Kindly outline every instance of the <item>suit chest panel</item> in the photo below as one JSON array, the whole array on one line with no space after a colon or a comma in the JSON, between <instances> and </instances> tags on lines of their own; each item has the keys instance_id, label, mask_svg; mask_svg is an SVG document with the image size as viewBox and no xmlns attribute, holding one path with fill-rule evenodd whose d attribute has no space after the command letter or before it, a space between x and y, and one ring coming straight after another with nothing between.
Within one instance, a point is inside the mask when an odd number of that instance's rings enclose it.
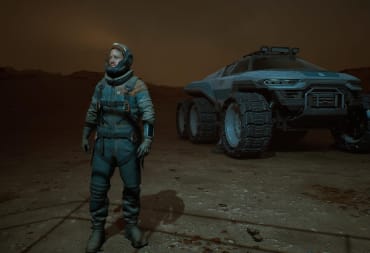
<instances>
[{"instance_id":1,"label":"suit chest panel","mask_svg":"<svg viewBox=\"0 0 370 253\"><path fill-rule=\"evenodd\" d=\"M105 85L102 90L101 98L101 102L102 106L115 107L120 107L125 103L129 103L131 99L127 92L126 88L122 85L118 86L115 86Z\"/></svg>"},{"instance_id":2,"label":"suit chest panel","mask_svg":"<svg viewBox=\"0 0 370 253\"><path fill-rule=\"evenodd\" d=\"M137 117L138 107L137 102L135 96L131 96L127 90L124 85L114 86L106 85L102 90L102 95L100 101L103 111L108 112L115 112L120 113L125 112L129 112Z\"/></svg>"}]
</instances>

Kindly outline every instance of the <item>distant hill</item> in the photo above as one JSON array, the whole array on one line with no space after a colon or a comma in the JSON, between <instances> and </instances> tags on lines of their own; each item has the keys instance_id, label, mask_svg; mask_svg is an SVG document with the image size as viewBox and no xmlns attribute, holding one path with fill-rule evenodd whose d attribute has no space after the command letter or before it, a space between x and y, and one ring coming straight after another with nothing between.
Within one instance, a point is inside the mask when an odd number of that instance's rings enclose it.
<instances>
[{"instance_id":1,"label":"distant hill","mask_svg":"<svg viewBox=\"0 0 370 253\"><path fill-rule=\"evenodd\" d=\"M59 73L51 73L40 70L29 69L25 70L17 70L11 67L0 67L0 80L5 79L14 79L33 78L37 78L43 76L49 76L47 77L54 76L63 76Z\"/></svg>"},{"instance_id":2,"label":"distant hill","mask_svg":"<svg viewBox=\"0 0 370 253\"><path fill-rule=\"evenodd\" d=\"M0 131L6 135L2 140L4 151L10 144L14 147L21 147L27 144L31 138L34 143L33 136L46 136L52 141L57 134L73 135L76 140L80 139L81 130L84 123L87 109L91 100L97 82L103 77L103 73L84 71L80 71L67 75L63 75L59 73L49 73L37 70L17 70L7 67L0 67L0 82L2 89L2 97L1 101L2 109L2 117L6 120L6 124L0 124ZM170 133L175 137L175 119L177 103L185 97L182 87L169 87L152 84L144 80L148 86L152 98L156 113L156 134L165 136Z\"/></svg>"},{"instance_id":3,"label":"distant hill","mask_svg":"<svg viewBox=\"0 0 370 253\"><path fill-rule=\"evenodd\" d=\"M39 70L16 70L11 67L0 67L0 80L5 80L10 79L14 80L23 79L51 79L56 78L59 80L63 79L68 80L66 79L73 80L78 82L80 81L82 85L87 83L93 86L104 76L104 72L83 71L78 71L68 75L63 75L59 73L52 73L46 72ZM365 67L363 68L357 68L345 69L339 72L347 73L357 77L361 79L364 90L365 93L370 93L370 67ZM160 94L168 92L176 96L183 96L185 95L181 87L175 87L163 86L149 82L146 80L144 80L154 94L164 98L166 97ZM165 88L167 92L160 90Z\"/></svg>"},{"instance_id":4,"label":"distant hill","mask_svg":"<svg viewBox=\"0 0 370 253\"><path fill-rule=\"evenodd\" d=\"M55 78L59 80L63 79L67 80L68 79L76 81L80 80L82 84L90 83L94 86L97 82L103 78L104 74L103 72L99 72L87 71L83 70L74 72L68 75L63 75L59 73L51 73L40 70L27 69L25 70L17 70L11 67L0 67L0 80L11 80L26 79L30 78L35 79L51 79ZM156 89L160 88L161 89L167 89L175 91L180 91L180 93L183 93L181 87L177 87L163 86L159 84L154 84L145 80L144 80L147 85L151 88Z\"/></svg>"},{"instance_id":5,"label":"distant hill","mask_svg":"<svg viewBox=\"0 0 370 253\"><path fill-rule=\"evenodd\" d=\"M81 79L99 80L103 77L104 73L88 71L78 71L68 75L68 76L72 78Z\"/></svg>"}]
</instances>

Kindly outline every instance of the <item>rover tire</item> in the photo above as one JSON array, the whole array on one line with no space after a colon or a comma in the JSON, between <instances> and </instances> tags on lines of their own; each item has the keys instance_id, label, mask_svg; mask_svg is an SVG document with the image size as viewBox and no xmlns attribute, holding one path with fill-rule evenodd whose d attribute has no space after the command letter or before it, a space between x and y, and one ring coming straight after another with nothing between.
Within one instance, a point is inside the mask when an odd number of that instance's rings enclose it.
<instances>
[{"instance_id":1,"label":"rover tire","mask_svg":"<svg viewBox=\"0 0 370 253\"><path fill-rule=\"evenodd\" d=\"M213 105L207 99L203 98L193 98L190 102L187 118L186 126L189 139L194 143L210 143L215 142L219 139L218 128L218 115L216 110Z\"/></svg>"},{"instance_id":2,"label":"rover tire","mask_svg":"<svg viewBox=\"0 0 370 253\"><path fill-rule=\"evenodd\" d=\"M183 139L187 139L188 137L187 128L188 118L189 107L191 103L191 100L189 99L182 101L177 104L176 117L176 121L177 133L179 137Z\"/></svg>"},{"instance_id":3,"label":"rover tire","mask_svg":"<svg viewBox=\"0 0 370 253\"><path fill-rule=\"evenodd\" d=\"M223 147L227 155L235 158L252 157L257 156L267 149L272 136L272 113L267 101L261 94L255 93L238 93L234 98L228 101L225 105L222 120L221 135Z\"/></svg>"}]
</instances>

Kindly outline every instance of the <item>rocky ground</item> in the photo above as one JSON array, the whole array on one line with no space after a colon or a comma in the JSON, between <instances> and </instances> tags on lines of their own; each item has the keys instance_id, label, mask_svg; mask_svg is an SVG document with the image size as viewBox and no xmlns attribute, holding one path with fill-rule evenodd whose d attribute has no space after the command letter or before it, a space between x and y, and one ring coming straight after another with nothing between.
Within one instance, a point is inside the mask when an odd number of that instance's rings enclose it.
<instances>
[{"instance_id":1,"label":"rocky ground","mask_svg":"<svg viewBox=\"0 0 370 253\"><path fill-rule=\"evenodd\" d=\"M150 245L140 250L133 249L123 235L120 204L122 185L117 172L113 175L110 196L110 211L106 228L107 239L102 252L209 253L217 252L224 253L284 252L291 253L370 253L370 154L354 154L342 152L333 148L330 133L325 130L313 130L300 142L290 145L277 144L260 159L239 160L211 152L213 145L195 145L177 138L175 128L175 104L182 97L180 89L151 87L158 117L155 140L150 156L146 159L143 173L141 222ZM10 253L83 252L89 235L88 191L90 171L89 164L90 156L80 151L80 136L84 115L95 80L80 75L76 77L49 76L20 78L5 78L0 82L7 88L2 93L3 100L2 140L0 148L0 251Z\"/></svg>"}]
</instances>

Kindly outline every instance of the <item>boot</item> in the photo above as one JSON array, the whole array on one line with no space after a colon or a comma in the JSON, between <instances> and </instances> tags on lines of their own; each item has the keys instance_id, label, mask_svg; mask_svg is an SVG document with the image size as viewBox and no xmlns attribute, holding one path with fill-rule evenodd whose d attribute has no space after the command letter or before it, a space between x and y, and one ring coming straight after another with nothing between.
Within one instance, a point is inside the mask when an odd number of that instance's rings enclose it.
<instances>
[{"instance_id":1,"label":"boot","mask_svg":"<svg viewBox=\"0 0 370 253\"><path fill-rule=\"evenodd\" d=\"M86 249L86 253L94 253L99 252L102 246L105 241L105 234L104 230L100 230L94 229L91 234L88 241Z\"/></svg>"},{"instance_id":2,"label":"boot","mask_svg":"<svg viewBox=\"0 0 370 253\"><path fill-rule=\"evenodd\" d=\"M130 239L132 247L136 248L138 249L148 245L148 242L143 238L143 234L140 229L136 224L127 224L125 228L125 236L129 241Z\"/></svg>"},{"instance_id":3,"label":"boot","mask_svg":"<svg viewBox=\"0 0 370 253\"><path fill-rule=\"evenodd\" d=\"M138 224L138 218L140 210L140 187L125 187L123 194L123 211L125 224L125 237L131 241L132 247L137 248L141 248L149 244L147 241L144 241L143 234L139 228L137 224Z\"/></svg>"},{"instance_id":4,"label":"boot","mask_svg":"<svg viewBox=\"0 0 370 253\"><path fill-rule=\"evenodd\" d=\"M92 232L89 238L86 249L86 253L94 253L98 252L101 248L105 241L105 233L104 228L106 220L108 213L109 200L107 197L107 192L110 186L107 184L100 184L96 182L95 178L92 178L90 192L91 192L90 201L91 226Z\"/></svg>"}]
</instances>

